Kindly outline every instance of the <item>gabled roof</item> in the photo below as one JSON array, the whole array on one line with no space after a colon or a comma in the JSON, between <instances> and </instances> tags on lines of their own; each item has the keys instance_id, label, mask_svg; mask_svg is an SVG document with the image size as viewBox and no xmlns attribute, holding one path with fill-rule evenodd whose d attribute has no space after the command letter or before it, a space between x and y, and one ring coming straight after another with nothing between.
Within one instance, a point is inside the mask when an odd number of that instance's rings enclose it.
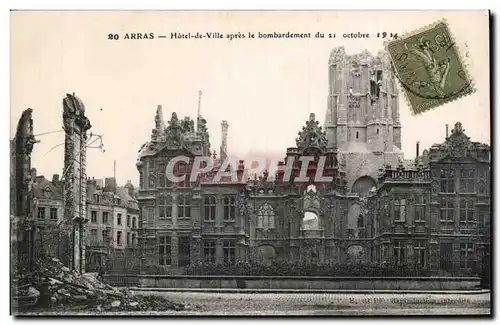
<instances>
[{"instance_id":1,"label":"gabled roof","mask_svg":"<svg viewBox=\"0 0 500 325\"><path fill-rule=\"evenodd\" d=\"M43 176L37 176L32 186L33 192L34 197L39 198L46 199L63 200L63 194L62 183L57 186Z\"/></svg>"}]
</instances>

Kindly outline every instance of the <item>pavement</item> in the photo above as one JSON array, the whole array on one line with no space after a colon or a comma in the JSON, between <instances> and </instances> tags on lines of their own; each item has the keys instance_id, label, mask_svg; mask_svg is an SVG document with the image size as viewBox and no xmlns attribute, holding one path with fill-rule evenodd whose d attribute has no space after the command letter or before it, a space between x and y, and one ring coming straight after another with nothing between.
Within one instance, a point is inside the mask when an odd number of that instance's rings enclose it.
<instances>
[{"instance_id":1,"label":"pavement","mask_svg":"<svg viewBox=\"0 0 500 325\"><path fill-rule=\"evenodd\" d=\"M175 302L183 303L187 306L187 311L161 313L165 315L292 315L298 316L305 315L397 315L487 315L491 314L490 305L490 293L465 294L383 293L260 293L223 293L201 292L169 292L147 291L131 291L132 294L143 295L160 295Z\"/></svg>"}]
</instances>

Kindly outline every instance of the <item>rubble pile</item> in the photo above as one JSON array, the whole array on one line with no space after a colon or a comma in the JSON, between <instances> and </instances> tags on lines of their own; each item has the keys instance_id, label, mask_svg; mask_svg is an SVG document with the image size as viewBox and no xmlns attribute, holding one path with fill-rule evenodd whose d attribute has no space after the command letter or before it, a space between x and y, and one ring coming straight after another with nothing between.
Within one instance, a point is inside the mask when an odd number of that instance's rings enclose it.
<instances>
[{"instance_id":1,"label":"rubble pile","mask_svg":"<svg viewBox=\"0 0 500 325\"><path fill-rule=\"evenodd\" d=\"M97 274L93 273L80 274L71 270L56 259L50 257L38 260L32 271L21 274L18 283L18 302L30 300L37 296L37 306L46 308L69 307L76 308L80 310L107 311L151 311L184 310L184 305L172 302L160 296L137 296L131 295L125 290L121 290L104 283L97 278Z\"/></svg>"}]
</instances>

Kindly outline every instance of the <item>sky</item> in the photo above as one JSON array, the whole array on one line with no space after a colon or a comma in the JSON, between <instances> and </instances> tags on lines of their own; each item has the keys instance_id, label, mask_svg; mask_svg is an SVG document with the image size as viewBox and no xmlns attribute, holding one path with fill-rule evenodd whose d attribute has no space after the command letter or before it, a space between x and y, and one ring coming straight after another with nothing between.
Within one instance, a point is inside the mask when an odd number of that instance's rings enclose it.
<instances>
[{"instance_id":1,"label":"sky","mask_svg":"<svg viewBox=\"0 0 500 325\"><path fill-rule=\"evenodd\" d=\"M384 47L384 41L375 35L379 32L405 34L445 17L477 89L475 93L417 116L412 115L403 95L399 95L403 150L407 159L415 157L415 142L420 141L421 151L445 140L445 124L452 126L459 120L472 140L490 144L489 25L487 12L483 11L356 12L352 11L234 12L103 11L64 11L42 12L12 11L11 16L11 68L10 137L14 136L16 124L23 110L32 107L35 134L62 130L62 101L66 93L74 93L85 102L86 113L92 124L91 133L102 135L104 150L87 149L87 175L96 178L112 177L115 159L117 182L123 185L128 179L137 186L139 177L135 165L139 148L150 138L157 106L162 104L165 123L175 111L179 117L196 116L198 105L198 91L202 90L201 113L207 119L212 148L218 151L221 137L221 120L229 123L228 153L244 158L251 156L281 158L285 156L286 148L295 146L295 138L312 112L322 124L325 118L328 90L328 58L333 47L344 46L348 54L355 54L366 49L375 54ZM64 132L40 135L32 156L32 164L40 175L51 178L52 174L62 174ZM335 39L191 39L170 39L170 33L218 32L224 34L270 33L279 32L337 34ZM152 33L156 35L167 35L167 39L123 40L125 33ZM342 38L343 33L370 33L370 38ZM108 40L109 33L120 35L120 40Z\"/></svg>"}]
</instances>

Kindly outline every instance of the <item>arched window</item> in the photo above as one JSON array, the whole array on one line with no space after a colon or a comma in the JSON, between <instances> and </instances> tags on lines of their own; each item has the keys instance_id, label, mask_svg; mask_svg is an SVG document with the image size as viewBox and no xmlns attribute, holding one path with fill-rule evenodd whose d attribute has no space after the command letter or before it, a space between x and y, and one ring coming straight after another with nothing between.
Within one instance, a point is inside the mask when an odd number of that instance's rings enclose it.
<instances>
[{"instance_id":1,"label":"arched window","mask_svg":"<svg viewBox=\"0 0 500 325\"><path fill-rule=\"evenodd\" d=\"M274 229L275 227L275 214L273 209L271 205L267 203L265 203L259 207L258 213L257 228L266 230L269 229Z\"/></svg>"},{"instance_id":2,"label":"arched window","mask_svg":"<svg viewBox=\"0 0 500 325\"><path fill-rule=\"evenodd\" d=\"M356 139L360 138L359 137L359 133L357 130L356 135Z\"/></svg>"},{"instance_id":3,"label":"arched window","mask_svg":"<svg viewBox=\"0 0 500 325\"><path fill-rule=\"evenodd\" d=\"M364 228L364 219L362 215L361 214L358 216L357 223L357 227L360 228Z\"/></svg>"},{"instance_id":4,"label":"arched window","mask_svg":"<svg viewBox=\"0 0 500 325\"><path fill-rule=\"evenodd\" d=\"M214 196L205 196L204 199L204 220L207 221L215 221L216 207L216 200Z\"/></svg>"},{"instance_id":5,"label":"arched window","mask_svg":"<svg viewBox=\"0 0 500 325\"><path fill-rule=\"evenodd\" d=\"M376 133L379 134L379 129L377 127Z\"/></svg>"}]
</instances>

